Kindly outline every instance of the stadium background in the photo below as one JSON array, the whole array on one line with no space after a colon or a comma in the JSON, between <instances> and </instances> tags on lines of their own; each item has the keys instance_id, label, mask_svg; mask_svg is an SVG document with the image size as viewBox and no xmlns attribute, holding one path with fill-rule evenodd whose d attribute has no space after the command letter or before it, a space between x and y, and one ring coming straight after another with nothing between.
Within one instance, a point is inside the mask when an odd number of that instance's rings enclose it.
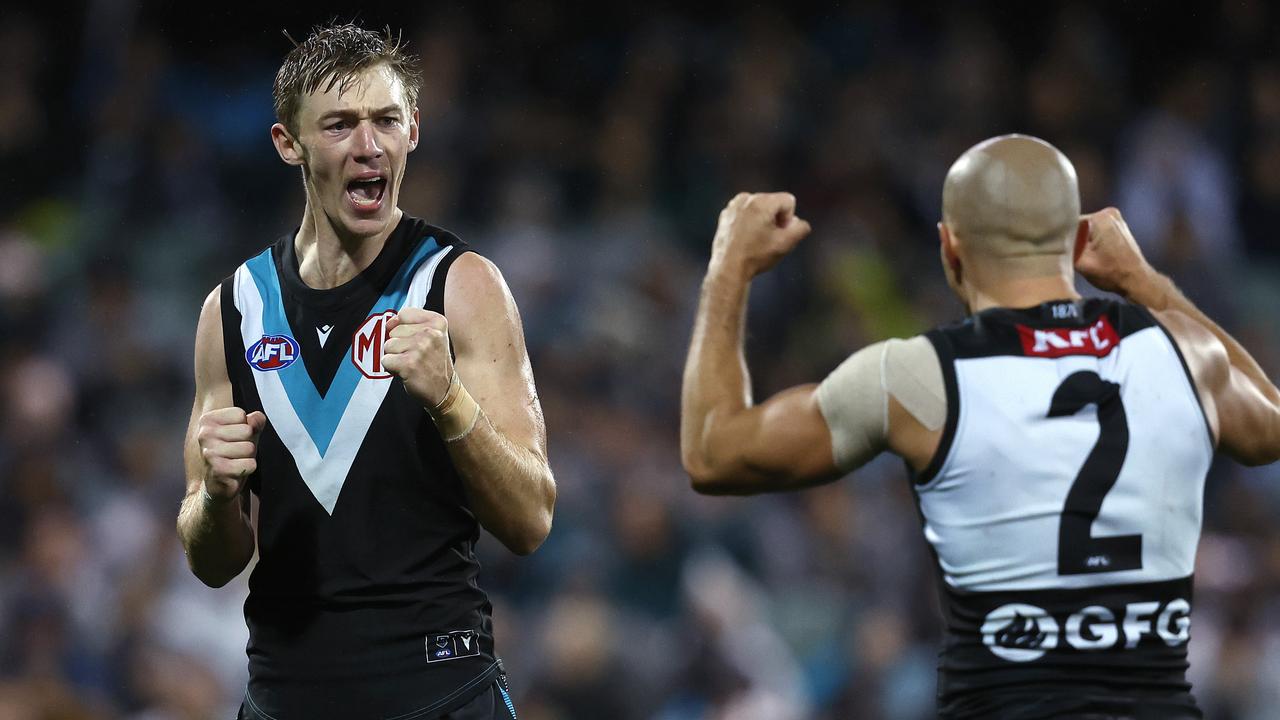
<instances>
[{"instance_id":1,"label":"stadium background","mask_svg":"<svg viewBox=\"0 0 1280 720\"><path fill-rule=\"evenodd\" d=\"M1253 351L1274 378L1280 370L1276 220L1280 218L1280 64L1275 57L1277 10L1258 0L1215 3L973 4L941 12L876 1L836 10L758 5L691 12L662 5L605 13L531 0L473 7L367 7L356 16L366 25L401 25L424 61L422 145L411 157L401 207L455 231L502 267L523 314L560 490L554 533L535 556L517 560L486 538L483 576L524 720L930 718L938 631L932 574L901 464L885 459L831 486L789 496L714 500L693 495L677 461L678 384L699 282L718 209L738 189L791 189L815 233L752 292L749 354L758 396L820 377L861 344L960 316L937 267L935 227L946 166L977 139L1017 129L1051 139L1076 162L1086 209L1118 204L1151 258ZM302 198L297 176L278 161L268 139L272 74L289 46L280 29L301 37L313 22L356 14L351 6L307 10L219 5L199 9L103 0L5 8L0 26L0 697L0 719L228 718L244 686L244 578L211 592L187 572L173 526L183 484L179 450L190 406L193 332L201 297L245 257L298 223ZM1218 463L1211 476L1197 582L1190 675L1210 718L1272 718L1280 704L1280 471Z\"/></svg>"}]
</instances>

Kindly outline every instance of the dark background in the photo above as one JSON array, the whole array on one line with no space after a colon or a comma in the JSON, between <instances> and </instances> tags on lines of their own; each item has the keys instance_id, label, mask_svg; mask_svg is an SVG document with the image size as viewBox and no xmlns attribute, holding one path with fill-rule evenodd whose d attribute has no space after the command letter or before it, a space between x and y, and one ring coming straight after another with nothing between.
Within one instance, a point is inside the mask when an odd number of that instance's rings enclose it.
<instances>
[{"instance_id":1,"label":"dark background","mask_svg":"<svg viewBox=\"0 0 1280 720\"><path fill-rule=\"evenodd\" d=\"M791 189L816 230L797 252L753 286L749 354L758 397L822 377L852 351L881 337L910 335L961 314L942 282L934 231L944 171L964 149L993 134L1028 131L1059 145L1077 164L1085 209L1119 205L1151 260L1243 341L1272 374L1280 367L1276 219L1280 217L1280 66L1276 54L1278 12L1266 3L959 3L950 8L894 3L683 6L659 3L605 10L545 2L331 6L158 4L127 1L6 6L0 23L0 718L228 718L244 687L243 578L215 592L189 574L172 526L182 493L181 444L190 409L193 332L201 298L240 261L299 223L302 185L270 147L271 80L293 37L332 17L400 28L423 59L422 145L411 157L401 207L457 232L501 267L522 310L560 491L554 532L538 554L517 560L486 538L484 575L522 719L930 718L939 634L933 575L901 464L885 457L841 482L796 495L712 500L692 494L677 461L678 388L690 323L718 209L738 190ZM1210 718L1271 718L1280 699L1280 495L1275 468L1245 469L1223 460L1211 474L1197 575L1191 677Z\"/></svg>"}]
</instances>

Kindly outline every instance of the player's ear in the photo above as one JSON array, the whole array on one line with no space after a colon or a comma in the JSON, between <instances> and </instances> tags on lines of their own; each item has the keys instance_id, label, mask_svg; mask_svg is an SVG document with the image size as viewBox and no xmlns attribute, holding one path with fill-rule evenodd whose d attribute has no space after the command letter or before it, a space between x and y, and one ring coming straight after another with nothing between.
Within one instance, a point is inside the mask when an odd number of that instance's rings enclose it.
<instances>
[{"instance_id":1,"label":"player's ear","mask_svg":"<svg viewBox=\"0 0 1280 720\"><path fill-rule=\"evenodd\" d=\"M304 161L304 154L301 145L283 124L277 123L271 127L271 136L278 153L283 161L287 164L294 166L302 165Z\"/></svg>"},{"instance_id":2,"label":"player's ear","mask_svg":"<svg viewBox=\"0 0 1280 720\"><path fill-rule=\"evenodd\" d=\"M958 293L962 284L962 263L957 248L958 240L950 232L948 227L942 221L937 224L939 233L940 247L940 255L948 281Z\"/></svg>"},{"instance_id":3,"label":"player's ear","mask_svg":"<svg viewBox=\"0 0 1280 720\"><path fill-rule=\"evenodd\" d=\"M1079 260L1086 247L1090 233L1090 226L1088 216L1080 218L1073 247L1072 265L1074 266Z\"/></svg>"},{"instance_id":4,"label":"player's ear","mask_svg":"<svg viewBox=\"0 0 1280 720\"><path fill-rule=\"evenodd\" d=\"M414 107L412 110L409 127L409 151L412 152L418 144L419 140L419 133L420 115L418 107Z\"/></svg>"}]
</instances>

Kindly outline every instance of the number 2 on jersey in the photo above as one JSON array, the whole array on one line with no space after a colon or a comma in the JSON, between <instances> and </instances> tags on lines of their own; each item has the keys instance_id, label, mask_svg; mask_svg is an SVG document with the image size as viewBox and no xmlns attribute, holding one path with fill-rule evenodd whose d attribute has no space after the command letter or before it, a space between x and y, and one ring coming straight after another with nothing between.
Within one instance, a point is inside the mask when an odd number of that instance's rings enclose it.
<instances>
[{"instance_id":1,"label":"number 2 on jersey","mask_svg":"<svg viewBox=\"0 0 1280 720\"><path fill-rule=\"evenodd\" d=\"M1129 430L1118 384L1106 381L1093 371L1079 371L1067 377L1055 390L1047 418L1071 417L1091 404L1096 405L1100 431L1098 439L1068 492L1060 521L1059 533L1058 570L1060 575L1086 574L1138 569L1142 568L1142 538L1140 534L1106 537L1093 537L1092 526L1099 514L1104 498L1114 486L1125 460L1129 443Z\"/></svg>"}]
</instances>

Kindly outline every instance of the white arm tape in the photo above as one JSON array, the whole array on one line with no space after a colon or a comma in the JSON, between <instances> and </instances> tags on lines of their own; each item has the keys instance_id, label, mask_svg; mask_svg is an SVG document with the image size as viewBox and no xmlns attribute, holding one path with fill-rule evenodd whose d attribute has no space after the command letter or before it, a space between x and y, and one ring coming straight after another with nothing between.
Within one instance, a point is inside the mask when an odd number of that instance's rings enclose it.
<instances>
[{"instance_id":1,"label":"white arm tape","mask_svg":"<svg viewBox=\"0 0 1280 720\"><path fill-rule=\"evenodd\" d=\"M906 340L893 339L873 344L853 354L840 365L820 384L817 392L819 405L831 433L834 455L838 467L847 471L860 466L888 447L888 396L892 395L925 428L936 431L942 427L946 417L946 399L940 363L932 345L923 335Z\"/></svg>"}]
</instances>

